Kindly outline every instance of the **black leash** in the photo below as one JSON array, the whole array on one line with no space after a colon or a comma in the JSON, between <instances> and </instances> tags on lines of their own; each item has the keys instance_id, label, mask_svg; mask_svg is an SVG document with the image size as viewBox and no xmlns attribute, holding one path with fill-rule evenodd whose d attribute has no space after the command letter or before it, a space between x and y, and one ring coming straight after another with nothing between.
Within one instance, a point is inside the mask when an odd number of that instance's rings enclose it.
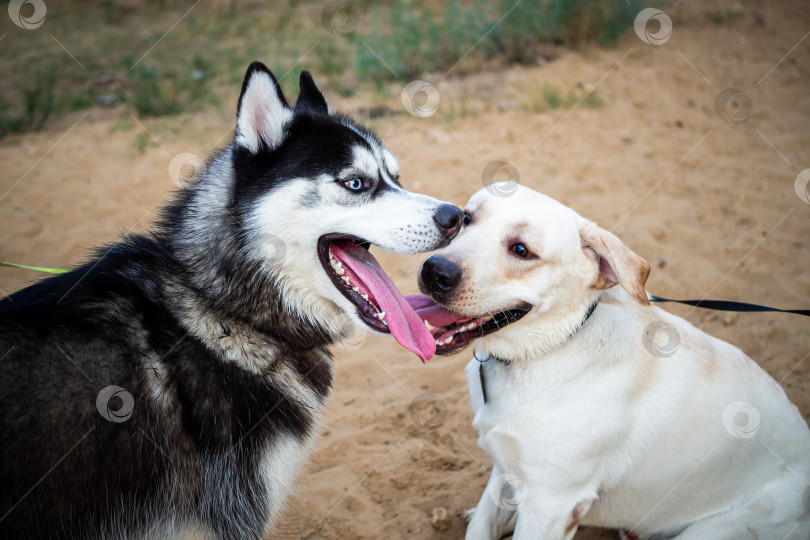
<instances>
[{"instance_id":1,"label":"black leash","mask_svg":"<svg viewBox=\"0 0 810 540\"><path fill-rule=\"evenodd\" d=\"M712 310L739 312L778 312L798 314L806 316L810 316L810 310L806 309L802 310L798 309L793 310L789 309L782 309L740 302L719 300L677 300L660 297L652 295L648 295L649 301L658 303L669 302L674 302Z\"/></svg>"},{"instance_id":2,"label":"black leash","mask_svg":"<svg viewBox=\"0 0 810 540\"><path fill-rule=\"evenodd\" d=\"M474 351L474 357L479 363L479 376L481 387L484 403L486 405L488 400L487 395L484 373L484 362L488 361L492 357L488 355L486 359L482 360L478 358L477 351Z\"/></svg>"}]
</instances>

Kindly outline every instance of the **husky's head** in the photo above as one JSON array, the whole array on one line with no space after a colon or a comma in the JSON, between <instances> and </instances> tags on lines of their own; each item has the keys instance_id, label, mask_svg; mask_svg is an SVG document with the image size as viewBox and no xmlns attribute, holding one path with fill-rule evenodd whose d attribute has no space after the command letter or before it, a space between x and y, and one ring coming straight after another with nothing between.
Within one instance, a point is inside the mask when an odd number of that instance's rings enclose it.
<instances>
[{"instance_id":1,"label":"husky's head","mask_svg":"<svg viewBox=\"0 0 810 540\"><path fill-rule=\"evenodd\" d=\"M375 331L391 334L402 344L425 360L435 352L434 341L420 320L369 252L369 244L400 253L418 253L445 247L460 229L464 213L452 205L402 189L398 181L398 162L375 135L342 116L331 113L324 98L307 71L301 73L299 97L294 107L289 106L274 76L262 63L253 63L246 74L238 106L236 132L231 154L234 177L231 199L244 236L244 247L253 264L259 264L274 278L286 308L305 322L338 334L345 325L346 314Z\"/></svg>"}]
</instances>

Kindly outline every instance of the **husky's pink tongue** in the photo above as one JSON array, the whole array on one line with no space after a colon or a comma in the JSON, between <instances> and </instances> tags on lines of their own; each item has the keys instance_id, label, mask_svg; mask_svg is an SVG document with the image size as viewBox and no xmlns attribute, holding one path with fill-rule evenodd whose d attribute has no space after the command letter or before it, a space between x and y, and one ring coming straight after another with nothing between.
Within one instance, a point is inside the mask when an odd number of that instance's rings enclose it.
<instances>
[{"instance_id":1,"label":"husky's pink tongue","mask_svg":"<svg viewBox=\"0 0 810 540\"><path fill-rule=\"evenodd\" d=\"M385 320L392 335L400 344L417 355L424 363L435 355L436 347L435 341L423 322L382 269L374 257L365 249L351 242L344 241L332 243L331 252L360 279L373 297L375 302L385 314Z\"/></svg>"}]
</instances>

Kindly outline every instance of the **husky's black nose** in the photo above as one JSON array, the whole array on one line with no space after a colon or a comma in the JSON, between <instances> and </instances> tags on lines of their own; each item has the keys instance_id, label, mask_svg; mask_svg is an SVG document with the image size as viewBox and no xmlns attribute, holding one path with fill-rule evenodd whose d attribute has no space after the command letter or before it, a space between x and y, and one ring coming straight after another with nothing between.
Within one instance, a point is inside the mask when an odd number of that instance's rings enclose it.
<instances>
[{"instance_id":1,"label":"husky's black nose","mask_svg":"<svg viewBox=\"0 0 810 540\"><path fill-rule=\"evenodd\" d=\"M437 255L432 255L424 264L421 271L421 276L422 282L430 293L442 293L450 291L457 286L461 279L462 275L462 271L460 267L443 256Z\"/></svg>"},{"instance_id":2,"label":"husky's black nose","mask_svg":"<svg viewBox=\"0 0 810 540\"><path fill-rule=\"evenodd\" d=\"M447 240L450 240L456 236L460 230L464 215L461 209L451 204L441 204L437 209L433 217L434 221Z\"/></svg>"}]
</instances>

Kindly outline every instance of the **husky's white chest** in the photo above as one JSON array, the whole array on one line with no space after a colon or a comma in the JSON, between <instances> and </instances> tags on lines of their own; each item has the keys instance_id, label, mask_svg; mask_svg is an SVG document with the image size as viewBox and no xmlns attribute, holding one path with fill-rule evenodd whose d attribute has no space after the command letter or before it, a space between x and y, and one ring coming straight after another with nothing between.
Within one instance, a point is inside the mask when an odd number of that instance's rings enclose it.
<instances>
[{"instance_id":1,"label":"husky's white chest","mask_svg":"<svg viewBox=\"0 0 810 540\"><path fill-rule=\"evenodd\" d=\"M277 522L289 496L292 492L298 476L301 470L308 461L317 437L317 432L304 440L286 436L276 439L266 451L262 460L261 471L264 489L267 493L267 500L268 520L264 535L272 531L273 525Z\"/></svg>"}]
</instances>

